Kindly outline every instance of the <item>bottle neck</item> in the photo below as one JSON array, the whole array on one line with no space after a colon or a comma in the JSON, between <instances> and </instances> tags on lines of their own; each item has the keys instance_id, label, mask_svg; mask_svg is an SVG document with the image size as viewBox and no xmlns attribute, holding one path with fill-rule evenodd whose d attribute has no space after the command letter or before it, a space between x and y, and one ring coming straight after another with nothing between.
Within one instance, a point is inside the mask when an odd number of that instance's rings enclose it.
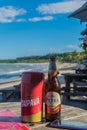
<instances>
[{"instance_id":1,"label":"bottle neck","mask_svg":"<svg viewBox=\"0 0 87 130\"><path fill-rule=\"evenodd\" d=\"M48 72L48 76L52 77L56 77L58 75L56 74L60 74L59 73L57 69L55 59L50 59L49 67Z\"/></svg>"},{"instance_id":2,"label":"bottle neck","mask_svg":"<svg viewBox=\"0 0 87 130\"><path fill-rule=\"evenodd\" d=\"M58 73L58 71L50 72L48 70L48 77L53 78L57 77Z\"/></svg>"},{"instance_id":3,"label":"bottle neck","mask_svg":"<svg viewBox=\"0 0 87 130\"><path fill-rule=\"evenodd\" d=\"M53 74L48 73L48 82L53 83L51 84L56 83L59 87L60 85L60 83L58 79L57 74L55 75L51 75Z\"/></svg>"}]
</instances>

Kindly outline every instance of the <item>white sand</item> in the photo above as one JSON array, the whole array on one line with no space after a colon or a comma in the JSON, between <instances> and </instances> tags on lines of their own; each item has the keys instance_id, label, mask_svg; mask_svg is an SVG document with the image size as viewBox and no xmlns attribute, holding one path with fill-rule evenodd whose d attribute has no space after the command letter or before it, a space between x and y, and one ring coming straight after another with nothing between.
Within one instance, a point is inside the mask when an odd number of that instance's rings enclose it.
<instances>
[{"instance_id":1,"label":"white sand","mask_svg":"<svg viewBox=\"0 0 87 130\"><path fill-rule=\"evenodd\" d=\"M59 75L58 76L60 83L60 84L64 86L65 82L64 77L62 74L67 73L75 73L75 69L74 71L73 69L79 66L78 65L77 63L59 63L61 64L57 64L59 65L57 66L59 70Z\"/></svg>"},{"instance_id":2,"label":"white sand","mask_svg":"<svg viewBox=\"0 0 87 130\"><path fill-rule=\"evenodd\" d=\"M17 79L19 78L12 80L8 82L2 83L0 83L0 89L12 87L15 85L17 85L21 83L21 78Z\"/></svg>"}]
</instances>

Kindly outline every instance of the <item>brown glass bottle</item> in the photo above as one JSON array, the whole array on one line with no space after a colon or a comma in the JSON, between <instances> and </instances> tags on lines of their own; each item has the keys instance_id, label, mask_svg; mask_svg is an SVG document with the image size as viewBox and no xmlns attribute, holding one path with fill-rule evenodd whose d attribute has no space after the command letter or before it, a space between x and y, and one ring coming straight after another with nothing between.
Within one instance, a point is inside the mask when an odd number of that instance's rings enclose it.
<instances>
[{"instance_id":1,"label":"brown glass bottle","mask_svg":"<svg viewBox=\"0 0 87 130\"><path fill-rule=\"evenodd\" d=\"M60 92L60 85L57 75L59 73L56 67L56 65L55 58L50 58L50 61L48 73L48 78L46 82L45 89L45 113L46 121L52 121L56 119L60 120L61 116L61 107Z\"/></svg>"}]
</instances>

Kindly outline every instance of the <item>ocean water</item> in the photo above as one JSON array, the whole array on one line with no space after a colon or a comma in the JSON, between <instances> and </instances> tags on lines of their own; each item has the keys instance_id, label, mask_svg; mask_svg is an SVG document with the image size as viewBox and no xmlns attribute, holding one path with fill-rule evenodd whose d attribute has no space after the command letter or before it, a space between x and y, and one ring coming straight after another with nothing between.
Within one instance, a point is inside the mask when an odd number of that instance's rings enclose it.
<instances>
[{"instance_id":1,"label":"ocean water","mask_svg":"<svg viewBox=\"0 0 87 130\"><path fill-rule=\"evenodd\" d=\"M27 64L0 64L0 84L8 81L11 80L18 78L20 78L23 72L28 71L32 71L41 72L45 73L43 72L47 72L48 68L48 64L37 63L31 64L27 63L29 64L25 63Z\"/></svg>"}]
</instances>

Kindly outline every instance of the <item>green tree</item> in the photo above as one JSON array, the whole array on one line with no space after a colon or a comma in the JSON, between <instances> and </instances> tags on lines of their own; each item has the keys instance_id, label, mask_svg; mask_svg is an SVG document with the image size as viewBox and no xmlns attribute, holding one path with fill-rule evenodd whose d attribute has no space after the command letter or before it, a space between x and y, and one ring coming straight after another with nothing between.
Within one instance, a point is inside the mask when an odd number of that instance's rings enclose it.
<instances>
[{"instance_id":1,"label":"green tree","mask_svg":"<svg viewBox=\"0 0 87 130\"><path fill-rule=\"evenodd\" d=\"M87 44L85 40L85 39L87 36L87 26L86 29L81 32L81 35L86 37L82 38L83 42L80 44L80 48L81 48L85 51L83 52L87 54Z\"/></svg>"}]
</instances>

